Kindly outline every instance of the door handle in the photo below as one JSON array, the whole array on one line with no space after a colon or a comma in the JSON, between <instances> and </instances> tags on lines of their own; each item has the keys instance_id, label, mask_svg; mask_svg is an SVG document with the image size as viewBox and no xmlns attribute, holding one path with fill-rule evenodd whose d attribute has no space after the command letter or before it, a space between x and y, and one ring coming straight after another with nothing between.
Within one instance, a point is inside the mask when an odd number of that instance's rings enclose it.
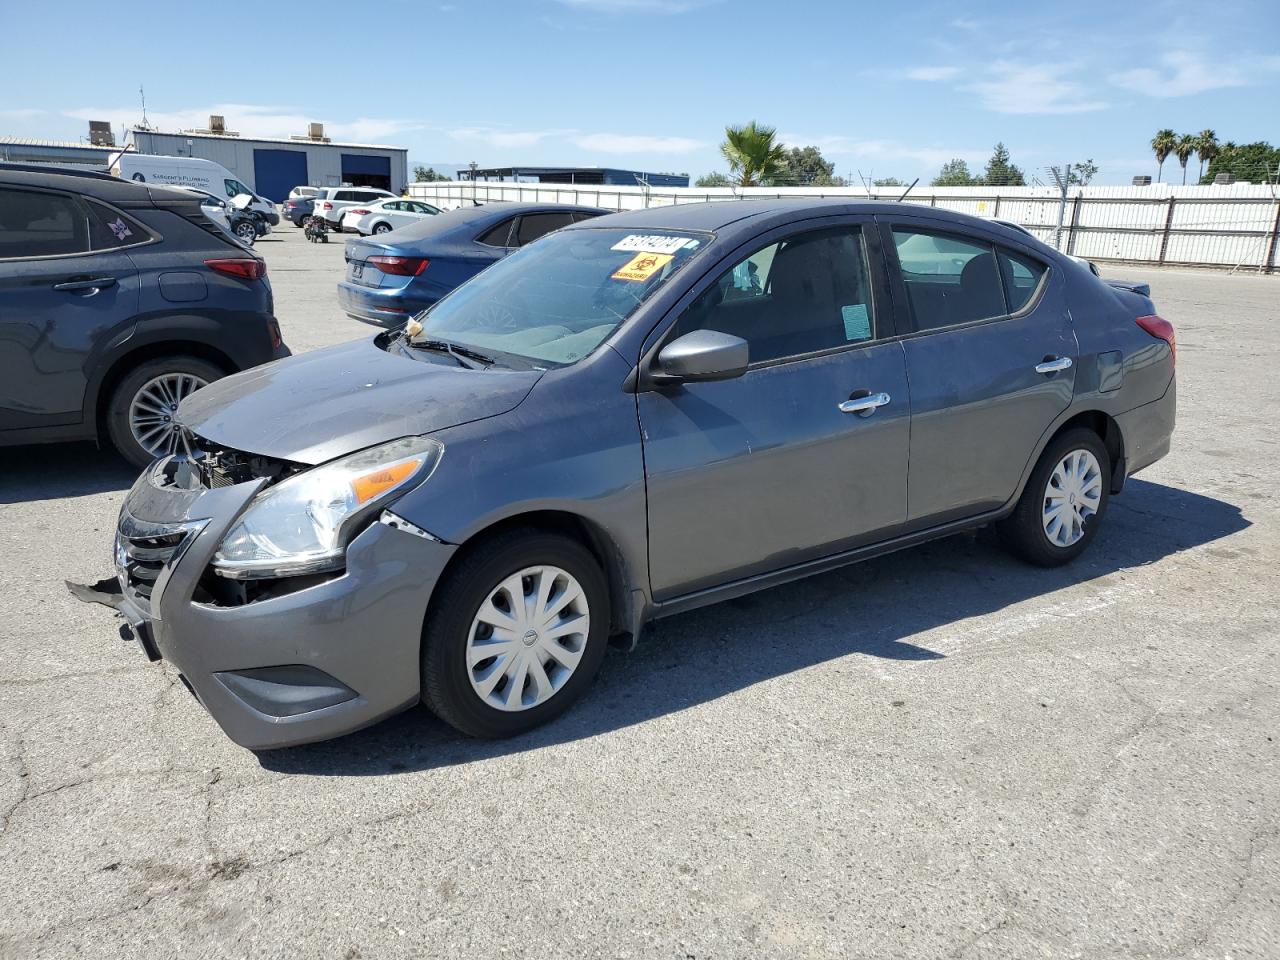
<instances>
[{"instance_id":1,"label":"door handle","mask_svg":"<svg viewBox=\"0 0 1280 960\"><path fill-rule=\"evenodd\" d=\"M858 414L862 416L870 416L876 409L889 403L891 399L887 393L880 392L844 401L838 405L839 412Z\"/></svg>"},{"instance_id":2,"label":"door handle","mask_svg":"<svg viewBox=\"0 0 1280 960\"><path fill-rule=\"evenodd\" d=\"M100 289L114 286L117 281L115 277L101 277L97 278L83 278L54 284L53 289L57 291L84 293L88 294L95 293Z\"/></svg>"},{"instance_id":3,"label":"door handle","mask_svg":"<svg viewBox=\"0 0 1280 960\"><path fill-rule=\"evenodd\" d=\"M1049 374L1069 369L1072 365L1072 361L1070 357L1058 357L1056 358L1047 358L1042 362L1036 365L1035 372L1042 374Z\"/></svg>"}]
</instances>

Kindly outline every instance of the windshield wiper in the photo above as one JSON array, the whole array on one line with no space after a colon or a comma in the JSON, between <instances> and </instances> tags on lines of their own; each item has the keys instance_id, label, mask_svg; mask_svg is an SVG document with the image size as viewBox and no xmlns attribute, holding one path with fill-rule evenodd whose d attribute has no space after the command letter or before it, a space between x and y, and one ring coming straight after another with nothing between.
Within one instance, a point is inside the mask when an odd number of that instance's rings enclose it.
<instances>
[{"instance_id":1,"label":"windshield wiper","mask_svg":"<svg viewBox=\"0 0 1280 960\"><path fill-rule=\"evenodd\" d=\"M448 341L435 339L417 340L406 340L407 345L414 348L447 353L462 367L470 369L482 369L494 365L496 361L484 354L466 347L453 344Z\"/></svg>"}]
</instances>

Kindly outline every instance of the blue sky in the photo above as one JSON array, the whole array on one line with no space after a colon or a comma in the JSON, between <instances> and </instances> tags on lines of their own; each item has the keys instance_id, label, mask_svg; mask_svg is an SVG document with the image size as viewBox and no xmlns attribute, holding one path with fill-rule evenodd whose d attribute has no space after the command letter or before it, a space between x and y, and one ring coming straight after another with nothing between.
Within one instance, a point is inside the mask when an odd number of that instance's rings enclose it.
<instances>
[{"instance_id":1,"label":"blue sky","mask_svg":"<svg viewBox=\"0 0 1280 960\"><path fill-rule=\"evenodd\" d=\"M1280 140L1280 3L1256 2L1105 4L791 2L744 0L554 0L342 3L232 2L181 7L167 2L0 2L0 134L79 139L91 118L110 120L116 127L139 120L138 86L145 85L149 118L162 129L205 126L209 113L225 113L229 127L248 135L287 136L320 119L334 138L408 146L412 161L622 166L700 174L724 167L717 150L725 125L754 119L775 126L788 144L817 144L845 176L931 177L950 156L980 167L1000 139L1027 172L1091 157L1102 169L1097 182L1124 183L1135 173L1154 173L1148 142L1160 126L1191 133L1212 127L1222 141ZM1165 166L1165 180L1177 177L1176 161Z\"/></svg>"}]
</instances>

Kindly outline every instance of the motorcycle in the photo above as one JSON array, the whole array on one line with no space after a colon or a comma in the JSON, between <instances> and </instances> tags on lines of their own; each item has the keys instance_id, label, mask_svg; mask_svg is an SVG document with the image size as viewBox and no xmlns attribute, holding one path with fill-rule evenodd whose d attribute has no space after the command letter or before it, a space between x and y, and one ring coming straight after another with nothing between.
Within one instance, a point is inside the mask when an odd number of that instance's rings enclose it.
<instances>
[{"instance_id":1,"label":"motorcycle","mask_svg":"<svg viewBox=\"0 0 1280 960\"><path fill-rule=\"evenodd\" d=\"M327 244L330 241L328 236L329 232L326 222L322 216L311 215L305 219L304 234L307 240L311 242L322 242Z\"/></svg>"}]
</instances>

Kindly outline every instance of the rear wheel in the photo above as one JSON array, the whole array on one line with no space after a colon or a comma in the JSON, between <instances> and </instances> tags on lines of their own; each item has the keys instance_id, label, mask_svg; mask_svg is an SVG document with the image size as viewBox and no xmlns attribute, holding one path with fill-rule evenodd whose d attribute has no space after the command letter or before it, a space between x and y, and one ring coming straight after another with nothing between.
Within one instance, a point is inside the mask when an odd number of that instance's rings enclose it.
<instances>
[{"instance_id":1,"label":"rear wheel","mask_svg":"<svg viewBox=\"0 0 1280 960\"><path fill-rule=\"evenodd\" d=\"M109 401L106 413L108 433L115 448L129 462L141 468L157 458L180 450L180 444L173 416L182 399L211 382L225 376L225 371L209 362L195 357L180 355L145 361L129 372L116 386Z\"/></svg>"},{"instance_id":2,"label":"rear wheel","mask_svg":"<svg viewBox=\"0 0 1280 960\"><path fill-rule=\"evenodd\" d=\"M1074 559L1086 549L1096 535L1109 501L1110 459L1104 443L1092 430L1080 428L1066 432L1052 441L1042 454L1013 513L997 526L1002 540L1015 553L1029 562L1046 567L1058 566Z\"/></svg>"},{"instance_id":3,"label":"rear wheel","mask_svg":"<svg viewBox=\"0 0 1280 960\"><path fill-rule=\"evenodd\" d=\"M427 617L422 658L422 699L431 710L457 730L475 737L498 738L523 733L560 715L582 695L595 677L606 648L610 615L607 582L594 557L579 542L561 535L531 529L505 532L473 549L435 590L440 600Z\"/></svg>"},{"instance_id":4,"label":"rear wheel","mask_svg":"<svg viewBox=\"0 0 1280 960\"><path fill-rule=\"evenodd\" d=\"M391 232L392 228L388 223L377 223L374 227L372 232L377 235L383 234Z\"/></svg>"}]
</instances>

